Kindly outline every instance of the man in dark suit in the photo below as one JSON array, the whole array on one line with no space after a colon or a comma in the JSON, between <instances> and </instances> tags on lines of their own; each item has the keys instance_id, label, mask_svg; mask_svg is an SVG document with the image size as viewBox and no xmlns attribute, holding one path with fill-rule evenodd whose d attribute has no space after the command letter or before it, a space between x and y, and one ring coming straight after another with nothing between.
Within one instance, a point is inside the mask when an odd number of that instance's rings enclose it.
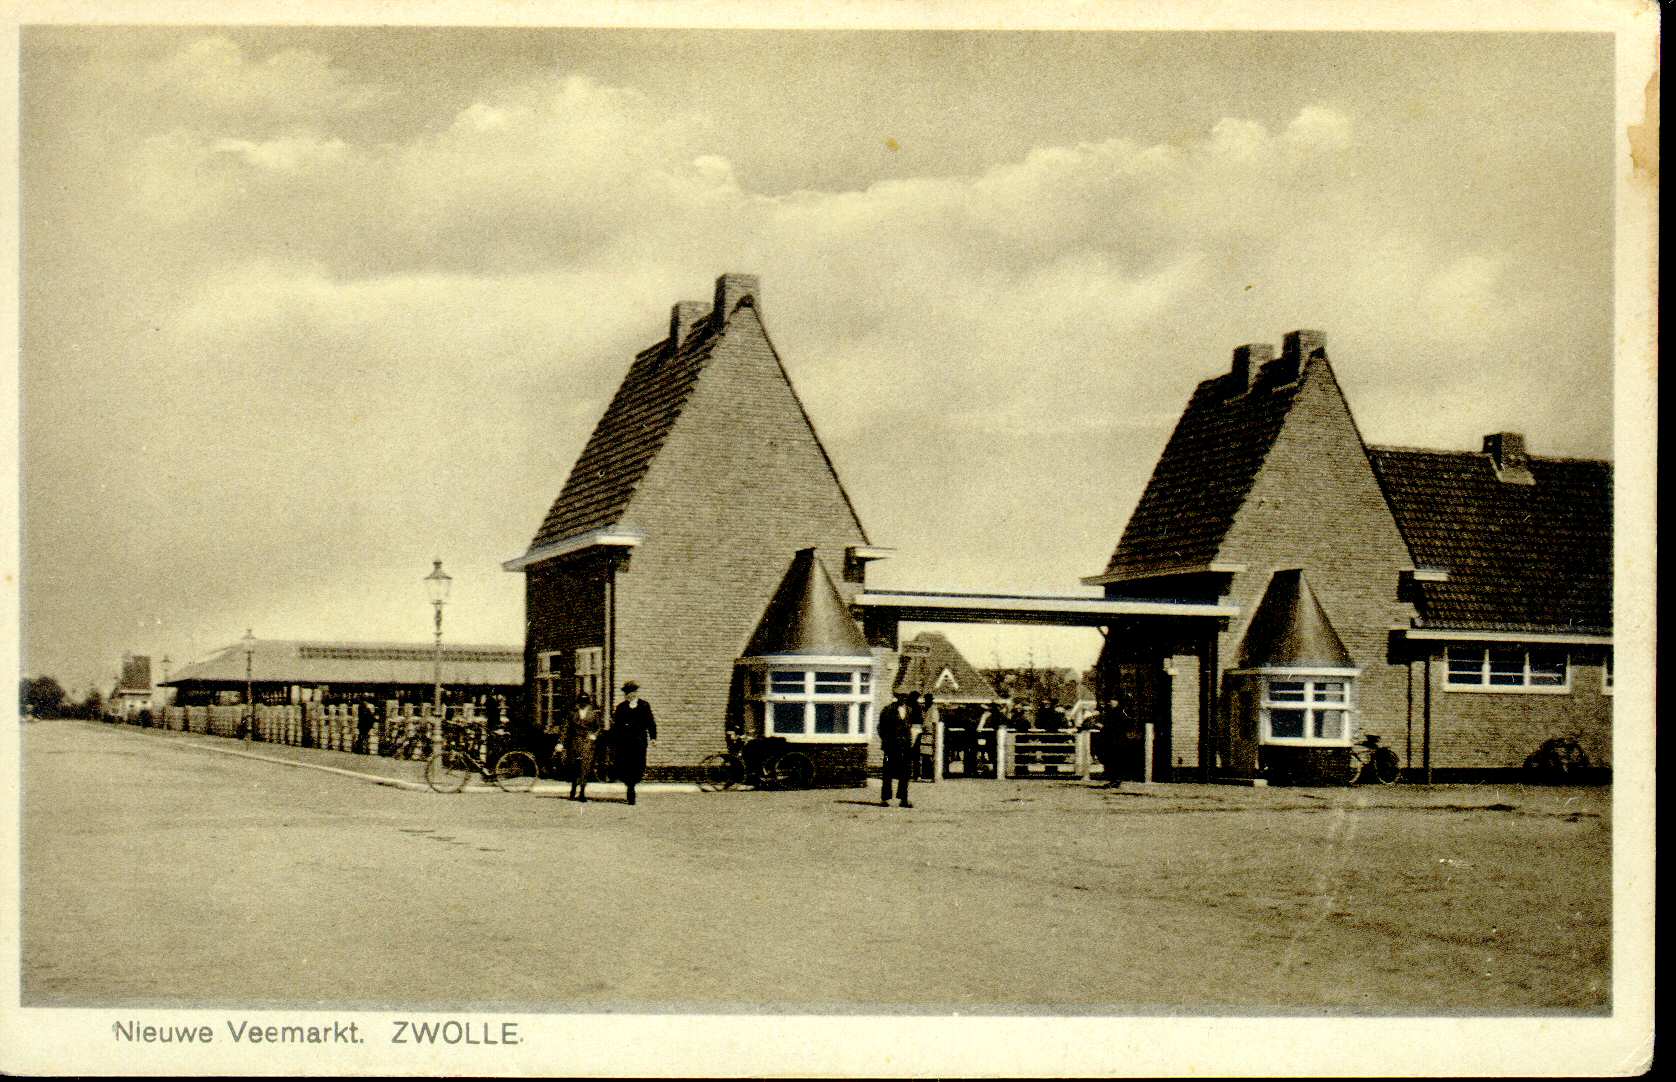
<instances>
[{"instance_id":1,"label":"man in dark suit","mask_svg":"<svg viewBox=\"0 0 1676 1082\"><path fill-rule=\"evenodd\" d=\"M639 697L639 685L631 679L621 687L626 698L613 711L609 736L613 754L613 762L616 775L626 786L628 805L636 804L635 788L644 776L648 741L655 742L657 738L656 724L650 705Z\"/></svg>"},{"instance_id":2,"label":"man in dark suit","mask_svg":"<svg viewBox=\"0 0 1676 1082\"><path fill-rule=\"evenodd\" d=\"M908 785L915 763L915 727L917 719L913 693L904 691L896 694L895 701L879 713L878 730L884 757L883 770L883 784L880 806L889 806L892 778L897 781L897 798L901 807L911 808L912 804L908 799Z\"/></svg>"}]
</instances>

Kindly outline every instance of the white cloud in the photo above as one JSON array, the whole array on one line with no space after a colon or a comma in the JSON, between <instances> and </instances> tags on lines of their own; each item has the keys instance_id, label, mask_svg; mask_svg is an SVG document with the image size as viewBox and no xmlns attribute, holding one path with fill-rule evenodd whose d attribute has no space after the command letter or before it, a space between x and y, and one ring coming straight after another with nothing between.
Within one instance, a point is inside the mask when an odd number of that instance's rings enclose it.
<instances>
[{"instance_id":1,"label":"white cloud","mask_svg":"<svg viewBox=\"0 0 1676 1082\"><path fill-rule=\"evenodd\" d=\"M165 99L181 102L211 124L229 119L304 119L335 112L358 112L388 101L389 90L350 82L323 54L305 49L282 49L255 63L248 59L242 47L224 36L209 36L192 41L146 68L139 80L140 89Z\"/></svg>"},{"instance_id":2,"label":"white cloud","mask_svg":"<svg viewBox=\"0 0 1676 1082\"><path fill-rule=\"evenodd\" d=\"M220 139L214 145L217 151L236 155L257 168L292 173L335 165L344 161L349 155L349 145L340 139L301 135L294 135L270 140Z\"/></svg>"},{"instance_id":3,"label":"white cloud","mask_svg":"<svg viewBox=\"0 0 1676 1082\"><path fill-rule=\"evenodd\" d=\"M1285 133L1287 140L1302 148L1313 149L1341 149L1351 145L1352 127L1350 119L1338 111L1325 107L1312 105L1304 108L1289 122Z\"/></svg>"}]
</instances>

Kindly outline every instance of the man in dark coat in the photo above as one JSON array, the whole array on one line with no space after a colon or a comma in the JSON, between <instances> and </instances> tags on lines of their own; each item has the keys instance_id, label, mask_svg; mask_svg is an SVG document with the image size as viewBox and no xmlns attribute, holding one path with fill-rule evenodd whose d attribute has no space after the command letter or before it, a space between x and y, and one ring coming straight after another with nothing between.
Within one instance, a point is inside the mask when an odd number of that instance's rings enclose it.
<instances>
[{"instance_id":1,"label":"man in dark coat","mask_svg":"<svg viewBox=\"0 0 1676 1082\"><path fill-rule=\"evenodd\" d=\"M639 685L631 679L621 687L626 698L613 711L610 732L613 760L616 775L626 786L628 804L633 805L636 801L635 787L644 777L648 741L655 742L657 738L656 724L651 707L638 696Z\"/></svg>"},{"instance_id":2,"label":"man in dark coat","mask_svg":"<svg viewBox=\"0 0 1676 1082\"><path fill-rule=\"evenodd\" d=\"M370 747L370 737L377 725L377 714L371 702L363 700L357 705L357 734L353 750L362 754L368 754Z\"/></svg>"},{"instance_id":3,"label":"man in dark coat","mask_svg":"<svg viewBox=\"0 0 1676 1082\"><path fill-rule=\"evenodd\" d=\"M883 783L880 806L889 806L892 778L897 781L897 798L901 807L912 808L908 797L909 779L914 769L916 753L914 729L917 719L913 692L897 692L895 701L879 713L878 730L884 758L883 769Z\"/></svg>"},{"instance_id":4,"label":"man in dark coat","mask_svg":"<svg viewBox=\"0 0 1676 1082\"><path fill-rule=\"evenodd\" d=\"M570 799L587 802L586 787L593 773L598 736L601 723L598 711L594 708L591 697L586 693L579 693L573 710L556 741L567 750L570 781Z\"/></svg>"}]
</instances>

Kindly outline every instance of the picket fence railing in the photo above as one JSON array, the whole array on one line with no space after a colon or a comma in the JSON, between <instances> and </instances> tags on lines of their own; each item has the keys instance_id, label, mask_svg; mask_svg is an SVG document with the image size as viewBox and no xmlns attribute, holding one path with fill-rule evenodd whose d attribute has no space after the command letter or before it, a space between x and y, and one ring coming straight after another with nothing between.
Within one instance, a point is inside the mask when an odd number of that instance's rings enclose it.
<instances>
[{"instance_id":1,"label":"picket fence railing","mask_svg":"<svg viewBox=\"0 0 1676 1082\"><path fill-rule=\"evenodd\" d=\"M408 733L427 732L433 746L441 747L439 716L428 703L417 706L387 701L377 707L377 716L362 747L359 708L354 704L236 705L165 707L152 717L152 728L241 739L249 719L252 741L371 754L388 754ZM449 721L482 721L473 704L445 707L444 713Z\"/></svg>"}]
</instances>

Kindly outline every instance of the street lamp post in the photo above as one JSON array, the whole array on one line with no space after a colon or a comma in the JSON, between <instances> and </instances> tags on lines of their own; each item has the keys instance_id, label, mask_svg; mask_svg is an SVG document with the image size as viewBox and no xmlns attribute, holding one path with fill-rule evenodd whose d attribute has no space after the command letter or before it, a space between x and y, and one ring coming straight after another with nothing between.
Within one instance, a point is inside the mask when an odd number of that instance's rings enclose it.
<instances>
[{"instance_id":1,"label":"street lamp post","mask_svg":"<svg viewBox=\"0 0 1676 1082\"><path fill-rule=\"evenodd\" d=\"M253 658L256 642L252 629L247 628L246 634L241 641L246 659L246 719L244 737L247 742L252 741L255 724L255 713L252 689Z\"/></svg>"},{"instance_id":2,"label":"street lamp post","mask_svg":"<svg viewBox=\"0 0 1676 1082\"><path fill-rule=\"evenodd\" d=\"M424 580L435 611L434 691L433 707L438 717L439 727L442 713L442 631L443 607L447 602L452 580L443 570L440 559L434 559L433 570Z\"/></svg>"}]
</instances>

